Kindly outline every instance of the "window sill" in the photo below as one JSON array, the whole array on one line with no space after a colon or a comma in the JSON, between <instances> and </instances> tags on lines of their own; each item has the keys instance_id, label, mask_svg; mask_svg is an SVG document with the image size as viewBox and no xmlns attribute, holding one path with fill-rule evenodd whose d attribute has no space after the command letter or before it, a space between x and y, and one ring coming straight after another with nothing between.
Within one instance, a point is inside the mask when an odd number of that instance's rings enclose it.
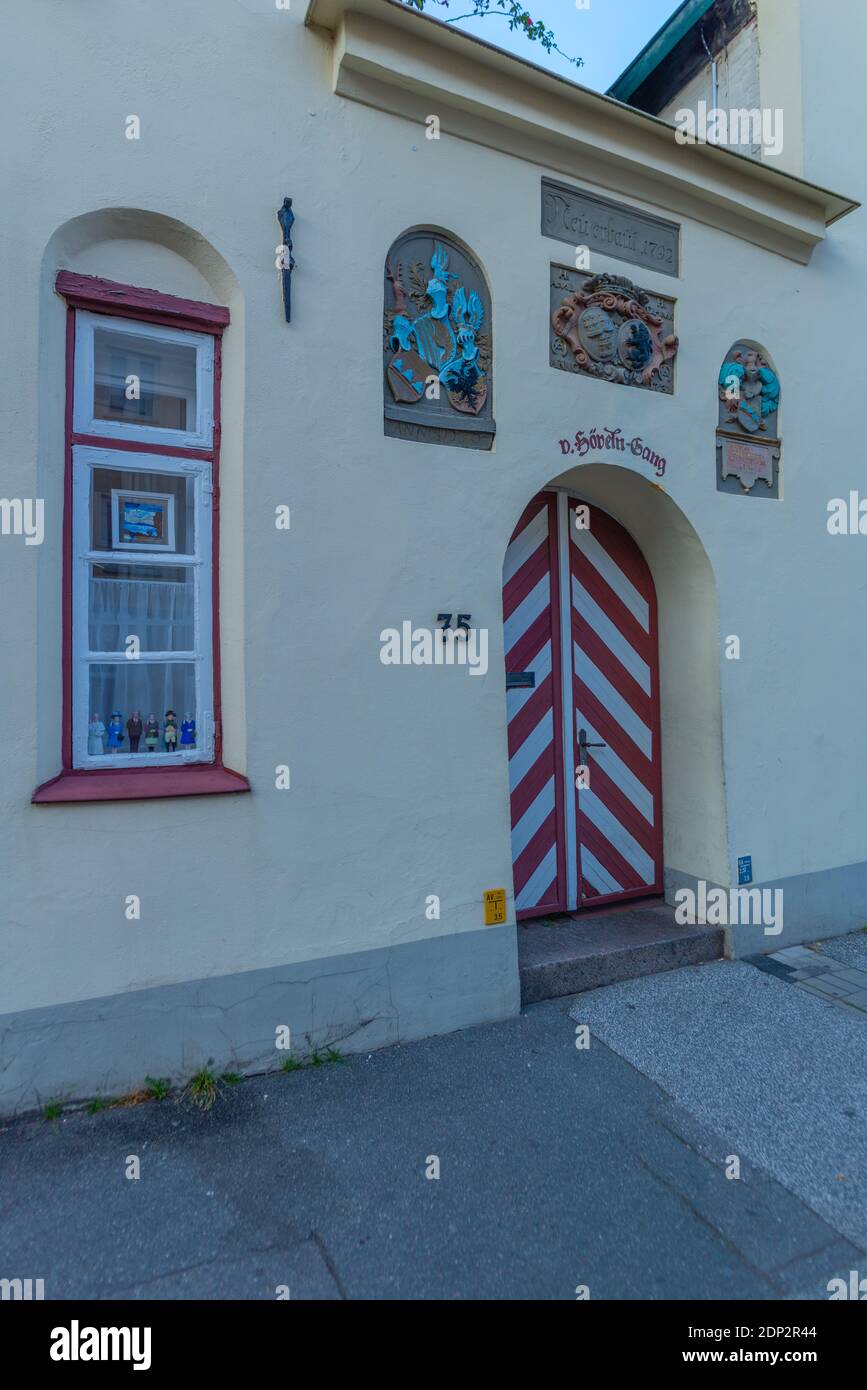
<instances>
[{"instance_id":1,"label":"window sill","mask_svg":"<svg viewBox=\"0 0 867 1390\"><path fill-rule=\"evenodd\" d=\"M250 792L251 788L247 778L219 765L193 765L186 768L121 769L102 771L75 770L63 772L36 789L32 797L33 804L55 804L77 802L112 801Z\"/></svg>"}]
</instances>

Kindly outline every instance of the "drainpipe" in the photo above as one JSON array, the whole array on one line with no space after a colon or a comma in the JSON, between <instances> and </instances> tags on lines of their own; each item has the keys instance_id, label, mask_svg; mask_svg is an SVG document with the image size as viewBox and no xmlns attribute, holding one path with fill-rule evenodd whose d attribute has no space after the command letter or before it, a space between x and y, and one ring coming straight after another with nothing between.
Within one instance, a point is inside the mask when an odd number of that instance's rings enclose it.
<instances>
[{"instance_id":1,"label":"drainpipe","mask_svg":"<svg viewBox=\"0 0 867 1390\"><path fill-rule=\"evenodd\" d=\"M704 30L703 25L700 30L700 37L706 53L711 62L712 89L711 100L711 110L716 111L718 104L718 65L709 48L705 39Z\"/></svg>"}]
</instances>

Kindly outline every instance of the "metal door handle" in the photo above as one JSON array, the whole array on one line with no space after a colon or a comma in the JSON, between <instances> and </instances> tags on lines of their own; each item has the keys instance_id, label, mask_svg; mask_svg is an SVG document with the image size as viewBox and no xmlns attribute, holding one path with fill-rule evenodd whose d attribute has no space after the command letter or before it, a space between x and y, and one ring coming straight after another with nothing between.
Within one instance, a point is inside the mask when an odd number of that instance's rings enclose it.
<instances>
[{"instance_id":1,"label":"metal door handle","mask_svg":"<svg viewBox=\"0 0 867 1390\"><path fill-rule=\"evenodd\" d=\"M579 745L579 755L580 765L586 766L586 750L591 747L598 748L603 748L609 746L603 742L588 742L586 729L580 728L578 737Z\"/></svg>"}]
</instances>

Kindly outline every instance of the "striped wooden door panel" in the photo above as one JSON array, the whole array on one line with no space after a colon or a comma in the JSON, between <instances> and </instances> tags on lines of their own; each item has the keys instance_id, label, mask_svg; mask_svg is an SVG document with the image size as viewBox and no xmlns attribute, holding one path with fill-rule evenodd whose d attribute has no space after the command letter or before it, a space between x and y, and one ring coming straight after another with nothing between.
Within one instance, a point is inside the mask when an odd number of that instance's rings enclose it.
<instances>
[{"instance_id":1,"label":"striped wooden door panel","mask_svg":"<svg viewBox=\"0 0 867 1390\"><path fill-rule=\"evenodd\" d=\"M518 523L507 550L503 578L506 673L534 673L535 687L507 690L508 745L513 867L516 912L518 919L566 909L565 845L563 827L563 758L560 619L557 520L556 500L552 494L540 494L529 504Z\"/></svg>"},{"instance_id":2,"label":"striped wooden door panel","mask_svg":"<svg viewBox=\"0 0 867 1390\"><path fill-rule=\"evenodd\" d=\"M569 500L569 555L571 605L574 766L579 765L579 731L584 728L588 744L605 744L588 750L587 761L589 787L577 790L577 818L579 903L584 906L662 891L662 839L658 648L656 598L650 570L635 542L611 516L591 506L589 529L578 529L574 524L576 502Z\"/></svg>"}]
</instances>

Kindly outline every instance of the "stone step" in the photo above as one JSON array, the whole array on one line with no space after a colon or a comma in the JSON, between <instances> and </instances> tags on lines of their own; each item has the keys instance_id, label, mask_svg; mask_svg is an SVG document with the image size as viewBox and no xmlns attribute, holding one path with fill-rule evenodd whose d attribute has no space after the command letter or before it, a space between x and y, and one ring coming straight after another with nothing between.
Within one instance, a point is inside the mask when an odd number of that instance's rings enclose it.
<instances>
[{"instance_id":1,"label":"stone step","mask_svg":"<svg viewBox=\"0 0 867 1390\"><path fill-rule=\"evenodd\" d=\"M658 899L628 907L613 907L592 912L570 913L517 925L522 1005L590 990L616 982L722 958L725 949L723 928L676 924L673 909Z\"/></svg>"}]
</instances>

